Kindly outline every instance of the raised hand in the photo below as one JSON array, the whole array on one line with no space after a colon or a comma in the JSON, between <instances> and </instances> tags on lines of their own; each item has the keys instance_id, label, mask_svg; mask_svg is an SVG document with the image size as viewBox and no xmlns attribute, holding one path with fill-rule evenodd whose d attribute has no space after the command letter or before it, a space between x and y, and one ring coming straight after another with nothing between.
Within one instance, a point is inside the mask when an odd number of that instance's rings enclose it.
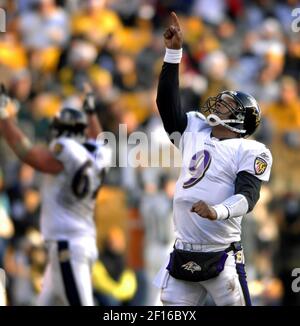
<instances>
[{"instance_id":1,"label":"raised hand","mask_svg":"<svg viewBox=\"0 0 300 326\"><path fill-rule=\"evenodd\" d=\"M93 113L95 109L95 98L92 87L91 86L89 83L85 82L83 85L83 88L85 96L84 102L83 104L83 108L86 113Z\"/></svg>"},{"instance_id":2,"label":"raised hand","mask_svg":"<svg viewBox=\"0 0 300 326\"><path fill-rule=\"evenodd\" d=\"M170 49L181 49L182 47L183 42L183 38L179 21L177 16L175 12L171 12L171 21L169 27L165 30L164 35L164 42L166 47Z\"/></svg>"}]
</instances>

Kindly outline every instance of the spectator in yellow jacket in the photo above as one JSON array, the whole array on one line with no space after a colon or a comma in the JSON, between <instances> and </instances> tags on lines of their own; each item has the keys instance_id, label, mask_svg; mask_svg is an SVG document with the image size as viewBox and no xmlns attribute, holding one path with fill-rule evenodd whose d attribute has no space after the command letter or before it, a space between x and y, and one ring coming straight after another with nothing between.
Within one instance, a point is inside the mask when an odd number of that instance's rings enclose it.
<instances>
[{"instance_id":1,"label":"spectator in yellow jacket","mask_svg":"<svg viewBox=\"0 0 300 326\"><path fill-rule=\"evenodd\" d=\"M92 275L95 298L99 305L108 306L121 306L130 304L130 300L133 299L137 289L137 282L135 272L126 266L125 258L126 240L123 232L120 228L114 227L109 230L100 258L94 265Z\"/></svg>"}]
</instances>

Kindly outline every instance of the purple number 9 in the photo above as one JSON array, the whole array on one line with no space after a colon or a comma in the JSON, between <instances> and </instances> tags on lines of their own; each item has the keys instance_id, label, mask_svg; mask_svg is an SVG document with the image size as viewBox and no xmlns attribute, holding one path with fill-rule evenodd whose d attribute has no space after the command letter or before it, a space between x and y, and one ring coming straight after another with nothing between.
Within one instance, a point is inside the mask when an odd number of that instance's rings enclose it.
<instances>
[{"instance_id":1,"label":"purple number 9","mask_svg":"<svg viewBox=\"0 0 300 326\"><path fill-rule=\"evenodd\" d=\"M183 188L189 188L193 186L199 182L204 176L205 173L209 167L211 162L211 157L210 153L206 150L202 150L193 155L189 167L189 171L192 176L192 177L183 184Z\"/></svg>"}]
</instances>

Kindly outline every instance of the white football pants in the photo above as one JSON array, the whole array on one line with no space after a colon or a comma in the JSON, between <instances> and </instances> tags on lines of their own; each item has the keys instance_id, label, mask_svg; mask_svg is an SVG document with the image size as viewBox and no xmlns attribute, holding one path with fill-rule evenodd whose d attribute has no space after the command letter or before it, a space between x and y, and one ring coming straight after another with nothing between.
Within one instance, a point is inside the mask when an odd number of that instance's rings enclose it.
<instances>
[{"instance_id":1,"label":"white football pants","mask_svg":"<svg viewBox=\"0 0 300 326\"><path fill-rule=\"evenodd\" d=\"M94 306L93 297L91 275L91 271L92 265L97 256L97 251L95 246L85 247L83 242L82 244L66 241L52 241L47 242L48 252L48 262L43 282L42 290L38 300L38 305L43 306Z\"/></svg>"}]
</instances>

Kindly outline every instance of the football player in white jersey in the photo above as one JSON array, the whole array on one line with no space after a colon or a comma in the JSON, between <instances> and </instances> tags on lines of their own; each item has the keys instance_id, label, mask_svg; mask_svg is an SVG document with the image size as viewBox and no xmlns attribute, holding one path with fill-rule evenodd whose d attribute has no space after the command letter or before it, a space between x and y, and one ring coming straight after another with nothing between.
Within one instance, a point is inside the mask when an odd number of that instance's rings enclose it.
<instances>
[{"instance_id":1,"label":"football player in white jersey","mask_svg":"<svg viewBox=\"0 0 300 326\"><path fill-rule=\"evenodd\" d=\"M96 230L93 217L94 213L95 199L100 186L103 173L108 166L110 151L102 144L95 141L101 130L99 122L95 113L92 93L88 93L84 102L84 112L71 108L63 108L54 119L51 126L52 139L49 148L33 145L18 127L16 123L10 114L11 100L2 90L0 101L0 132L11 148L20 159L37 170L45 173L43 182L42 195L41 229L48 251L48 262L38 305L93 305L93 300L91 278L91 270L92 264L97 257L96 236Z\"/></svg>"},{"instance_id":2,"label":"football player in white jersey","mask_svg":"<svg viewBox=\"0 0 300 326\"><path fill-rule=\"evenodd\" d=\"M260 110L256 101L251 95L237 91L225 91L207 100L200 113L195 111L186 114L181 110L179 91L179 65L182 55L182 34L177 16L172 12L170 25L164 33L166 52L158 87L157 104L165 129L170 134L179 131L182 135L180 145L183 164L174 195L173 212L176 240L169 260L157 275L154 282L161 290L161 300L164 305L187 305L192 306L204 304L207 292L210 294L216 305L252 305L247 284L241 240L241 221L243 216L252 210L258 200L262 181L268 181L272 162L271 152L263 144L246 138L252 134L260 123Z\"/></svg>"}]
</instances>

